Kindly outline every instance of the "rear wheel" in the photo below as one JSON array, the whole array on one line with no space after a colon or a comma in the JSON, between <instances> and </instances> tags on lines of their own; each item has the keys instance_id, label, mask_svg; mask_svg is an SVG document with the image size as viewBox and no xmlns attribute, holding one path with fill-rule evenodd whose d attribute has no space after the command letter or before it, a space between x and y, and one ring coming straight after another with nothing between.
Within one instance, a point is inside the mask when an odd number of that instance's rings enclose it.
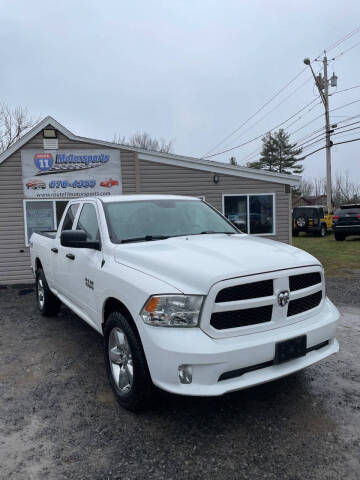
<instances>
[{"instance_id":1,"label":"rear wheel","mask_svg":"<svg viewBox=\"0 0 360 480\"><path fill-rule=\"evenodd\" d=\"M339 233L335 232L335 240L338 241L344 241L346 237L345 234L341 233Z\"/></svg>"},{"instance_id":2,"label":"rear wheel","mask_svg":"<svg viewBox=\"0 0 360 480\"><path fill-rule=\"evenodd\" d=\"M120 405L126 409L134 411L144 407L149 400L153 391L153 387L145 356L139 336L127 319L119 312L113 312L109 316L104 329L104 352L106 368L111 387Z\"/></svg>"},{"instance_id":3,"label":"rear wheel","mask_svg":"<svg viewBox=\"0 0 360 480\"><path fill-rule=\"evenodd\" d=\"M61 302L51 291L48 286L46 278L43 271L40 267L36 272L36 294L38 307L42 315L48 317L57 315L61 307Z\"/></svg>"}]
</instances>

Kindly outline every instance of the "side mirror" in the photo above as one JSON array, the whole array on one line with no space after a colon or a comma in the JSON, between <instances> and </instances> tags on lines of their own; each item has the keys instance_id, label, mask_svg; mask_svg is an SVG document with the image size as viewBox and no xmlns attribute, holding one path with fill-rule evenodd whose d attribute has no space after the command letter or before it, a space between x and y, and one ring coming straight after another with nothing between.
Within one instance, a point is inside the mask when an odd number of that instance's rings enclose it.
<instances>
[{"instance_id":1,"label":"side mirror","mask_svg":"<svg viewBox=\"0 0 360 480\"><path fill-rule=\"evenodd\" d=\"M60 238L60 242L62 246L74 248L87 248L91 249L100 250L100 241L87 241L87 233L83 230L64 230L61 234Z\"/></svg>"}]
</instances>

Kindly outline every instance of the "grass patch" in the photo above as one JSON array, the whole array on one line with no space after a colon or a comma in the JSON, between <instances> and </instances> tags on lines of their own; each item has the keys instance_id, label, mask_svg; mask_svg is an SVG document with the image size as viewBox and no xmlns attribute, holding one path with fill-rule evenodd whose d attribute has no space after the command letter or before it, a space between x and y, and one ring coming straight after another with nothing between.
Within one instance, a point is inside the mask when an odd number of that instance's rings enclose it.
<instances>
[{"instance_id":1,"label":"grass patch","mask_svg":"<svg viewBox=\"0 0 360 480\"><path fill-rule=\"evenodd\" d=\"M301 235L293 238L293 245L308 252L317 258L324 266L327 277L342 278L349 278L359 276L360 272L360 236L347 238L345 241L341 242L336 241L333 234L329 234L324 238Z\"/></svg>"}]
</instances>

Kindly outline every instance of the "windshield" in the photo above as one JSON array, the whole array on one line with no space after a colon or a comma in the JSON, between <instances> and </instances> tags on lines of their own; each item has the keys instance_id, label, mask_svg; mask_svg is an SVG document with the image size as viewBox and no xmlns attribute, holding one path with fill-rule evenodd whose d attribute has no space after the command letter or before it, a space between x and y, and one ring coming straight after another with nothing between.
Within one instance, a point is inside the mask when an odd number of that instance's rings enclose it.
<instances>
[{"instance_id":1,"label":"windshield","mask_svg":"<svg viewBox=\"0 0 360 480\"><path fill-rule=\"evenodd\" d=\"M175 236L204 234L209 233L239 233L233 226L216 211L203 202L194 200L165 200L151 200L104 203L104 207L111 239L115 243L121 243L127 241L141 241L161 239Z\"/></svg>"}]
</instances>

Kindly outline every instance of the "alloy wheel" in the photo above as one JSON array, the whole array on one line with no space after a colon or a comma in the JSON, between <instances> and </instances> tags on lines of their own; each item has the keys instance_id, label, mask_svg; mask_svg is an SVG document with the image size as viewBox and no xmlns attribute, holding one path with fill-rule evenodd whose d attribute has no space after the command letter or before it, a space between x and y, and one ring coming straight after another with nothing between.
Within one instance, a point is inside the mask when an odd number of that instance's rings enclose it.
<instances>
[{"instance_id":1,"label":"alloy wheel","mask_svg":"<svg viewBox=\"0 0 360 480\"><path fill-rule=\"evenodd\" d=\"M127 393L132 389L133 381L133 361L131 351L128 340L123 330L118 327L114 327L110 332L108 346L108 356L113 379L121 394Z\"/></svg>"},{"instance_id":2,"label":"alloy wheel","mask_svg":"<svg viewBox=\"0 0 360 480\"><path fill-rule=\"evenodd\" d=\"M45 300L45 296L43 280L40 278L38 279L37 288L37 294L39 305L41 309L44 307Z\"/></svg>"}]
</instances>

